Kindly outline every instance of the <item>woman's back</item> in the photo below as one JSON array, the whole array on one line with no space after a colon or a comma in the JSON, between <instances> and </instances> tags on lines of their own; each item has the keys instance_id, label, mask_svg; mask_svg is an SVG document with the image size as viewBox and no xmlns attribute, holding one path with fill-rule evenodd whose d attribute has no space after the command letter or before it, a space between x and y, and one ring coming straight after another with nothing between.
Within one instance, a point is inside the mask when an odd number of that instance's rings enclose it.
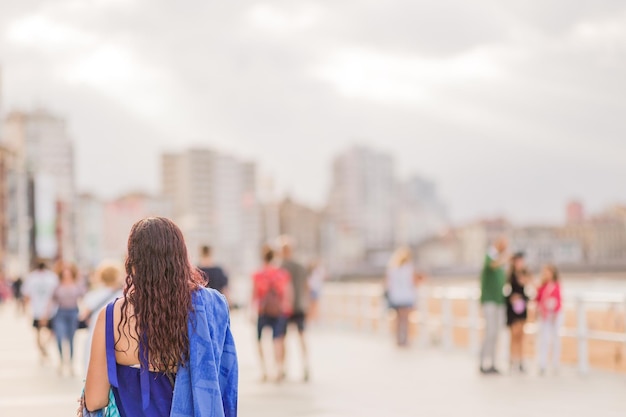
<instances>
[{"instance_id":1,"label":"woman's back","mask_svg":"<svg viewBox=\"0 0 626 417\"><path fill-rule=\"evenodd\" d=\"M127 318L126 323L122 323L122 312L123 298L114 303L113 320L113 327L116 347L115 354L116 362L121 365L130 366L137 366L140 364L139 353L139 337L136 330L136 324L137 322L132 304L128 303L126 306L127 311L126 316Z\"/></svg>"},{"instance_id":2,"label":"woman's back","mask_svg":"<svg viewBox=\"0 0 626 417\"><path fill-rule=\"evenodd\" d=\"M122 323L121 316L121 302L113 302L107 306L106 315L106 338L107 370L121 417L166 417L170 415L174 388L174 381L173 376L160 371L148 370L146 361L141 362L140 355L144 355L145 349L136 341L140 340L135 330L136 319L131 312L127 323Z\"/></svg>"},{"instance_id":3,"label":"woman's back","mask_svg":"<svg viewBox=\"0 0 626 417\"><path fill-rule=\"evenodd\" d=\"M108 305L107 309L99 314L94 331L89 367L85 387L85 404L88 410L98 410L108 405L111 389L119 402L118 406L123 417L235 417L237 412L237 359L229 323L228 305L224 297L204 287L203 277L190 263L182 231L167 218L155 217L141 220L133 225L128 241L128 253L125 264L126 278L123 298Z\"/></svg>"}]
</instances>

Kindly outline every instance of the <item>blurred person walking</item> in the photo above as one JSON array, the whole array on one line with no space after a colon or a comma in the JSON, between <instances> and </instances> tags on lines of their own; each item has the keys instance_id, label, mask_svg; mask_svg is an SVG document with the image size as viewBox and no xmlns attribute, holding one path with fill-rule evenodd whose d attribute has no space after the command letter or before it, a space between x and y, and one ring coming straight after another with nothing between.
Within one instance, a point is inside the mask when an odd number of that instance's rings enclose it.
<instances>
[{"instance_id":1,"label":"blurred person walking","mask_svg":"<svg viewBox=\"0 0 626 417\"><path fill-rule=\"evenodd\" d=\"M308 282L309 296L309 305L307 313L307 321L313 321L319 319L319 306L323 285L327 278L327 273L322 263L319 259L311 263L309 270Z\"/></svg>"},{"instance_id":2,"label":"blurred person walking","mask_svg":"<svg viewBox=\"0 0 626 417\"><path fill-rule=\"evenodd\" d=\"M48 357L47 346L52 336L52 324L48 319L48 314L53 314L57 311L50 309L50 303L59 282L58 276L47 267L45 261L41 260L37 262L37 268L28 274L23 285L23 293L25 298L25 302L30 308L33 319L32 324L36 331L36 341L42 363L46 361Z\"/></svg>"},{"instance_id":3,"label":"blurred person walking","mask_svg":"<svg viewBox=\"0 0 626 417\"><path fill-rule=\"evenodd\" d=\"M86 341L85 368L86 371L89 362L91 342L93 337L95 318L100 311L108 304L123 295L123 283L121 269L116 265L112 263L102 263L95 272L93 283L94 287L86 293L82 303L83 308L80 314L79 328L86 328L88 331L88 337Z\"/></svg>"},{"instance_id":4,"label":"blurred person walking","mask_svg":"<svg viewBox=\"0 0 626 417\"><path fill-rule=\"evenodd\" d=\"M212 248L206 245L201 247L200 252L200 262L198 267L204 275L207 281L207 286L218 291L224 295L230 303L229 285L229 280L227 275L222 268L214 263L212 255Z\"/></svg>"},{"instance_id":5,"label":"blurred person walking","mask_svg":"<svg viewBox=\"0 0 626 417\"><path fill-rule=\"evenodd\" d=\"M409 344L409 316L411 312L415 307L417 296L417 286L423 280L423 276L417 273L412 262L412 258L410 249L406 247L401 247L396 250L390 259L386 274L385 287L389 305L396 313L396 331L395 338L398 347L407 347Z\"/></svg>"},{"instance_id":6,"label":"blurred person walking","mask_svg":"<svg viewBox=\"0 0 626 417\"><path fill-rule=\"evenodd\" d=\"M523 373L525 370L523 362L524 326L526 322L528 305L529 298L526 293L526 286L529 282L530 277L525 265L524 254L520 252L513 255L511 262L511 268L507 285L508 290L506 298L507 314L507 325L510 329L510 371L518 370Z\"/></svg>"},{"instance_id":7,"label":"blurred person walking","mask_svg":"<svg viewBox=\"0 0 626 417\"><path fill-rule=\"evenodd\" d=\"M293 258L293 243L289 237L283 236L281 240L281 268L289 273L292 290L292 312L288 319L288 327L287 331L289 331L289 325L295 326L298 332L303 368L303 379L305 382L309 381L310 375L308 360L308 349L305 334L307 317L306 313L308 309L310 292L309 291L307 269Z\"/></svg>"},{"instance_id":8,"label":"blurred person walking","mask_svg":"<svg viewBox=\"0 0 626 417\"><path fill-rule=\"evenodd\" d=\"M271 328L276 369L276 381L281 382L285 377L285 338L287 326L287 321L292 312L292 287L290 281L290 275L284 270L273 266L274 252L269 246L265 246L262 251L263 267L253 275L252 307L258 313L257 320L257 332L258 350L260 358L262 371L262 381L268 381L268 371L262 338L263 330L267 327Z\"/></svg>"},{"instance_id":9,"label":"blurred person walking","mask_svg":"<svg viewBox=\"0 0 626 417\"><path fill-rule=\"evenodd\" d=\"M481 302L485 324L485 330L483 338L483 342L480 354L480 372L484 374L500 374L496 367L497 347L499 335L505 319L505 298L503 292L506 279L506 274L504 267L510 258L507 253L508 243L507 238L501 237L495 241L494 245L489 248L487 252L481 274Z\"/></svg>"},{"instance_id":10,"label":"blurred person walking","mask_svg":"<svg viewBox=\"0 0 626 417\"><path fill-rule=\"evenodd\" d=\"M73 363L74 353L74 336L78 328L79 302L85 292L84 285L78 281L78 273L77 268L73 265L63 265L59 274L60 282L54 291L46 311L46 316L48 320L52 320L52 325L56 338L60 357L59 372L61 376L66 368L73 377L74 369ZM69 352L66 351L65 344L67 344Z\"/></svg>"},{"instance_id":11,"label":"blurred person walking","mask_svg":"<svg viewBox=\"0 0 626 417\"><path fill-rule=\"evenodd\" d=\"M560 364L561 349L560 338L559 334L562 322L562 302L561 289L559 281L559 274L557 268L553 265L546 265L542 271L542 282L538 289L536 298L539 323L539 368L542 375L546 372L550 361L554 371L558 372Z\"/></svg>"},{"instance_id":12,"label":"blurred person walking","mask_svg":"<svg viewBox=\"0 0 626 417\"><path fill-rule=\"evenodd\" d=\"M123 297L110 303L99 313L96 321L83 399L82 403L88 411L100 410L108 404L112 395L121 417L214 417L237 417L238 375L237 355L230 327L228 306L224 296L212 289L204 288L204 280L198 270L191 265L182 233L178 227L168 219L156 217L142 220L133 225L128 242L128 256L126 262L126 284Z\"/></svg>"},{"instance_id":13,"label":"blurred person walking","mask_svg":"<svg viewBox=\"0 0 626 417\"><path fill-rule=\"evenodd\" d=\"M18 315L22 315L25 314L26 307L23 290L23 286L24 282L21 277L17 277L12 283L12 288L13 296L15 300L16 304L16 310Z\"/></svg>"}]
</instances>

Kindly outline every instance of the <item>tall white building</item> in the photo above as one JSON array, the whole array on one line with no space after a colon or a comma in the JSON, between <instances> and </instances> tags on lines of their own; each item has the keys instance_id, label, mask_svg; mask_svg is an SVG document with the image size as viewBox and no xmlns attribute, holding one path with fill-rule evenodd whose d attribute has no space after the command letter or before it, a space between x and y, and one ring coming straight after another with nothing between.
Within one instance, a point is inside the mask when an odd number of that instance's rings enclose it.
<instances>
[{"instance_id":1,"label":"tall white building","mask_svg":"<svg viewBox=\"0 0 626 417\"><path fill-rule=\"evenodd\" d=\"M446 209L439 197L434 183L419 176L413 176L405 181L398 183L396 190L397 205L394 218L395 222L395 240L397 245L415 245L432 236L443 232L448 226Z\"/></svg>"},{"instance_id":2,"label":"tall white building","mask_svg":"<svg viewBox=\"0 0 626 417\"><path fill-rule=\"evenodd\" d=\"M16 161L11 177L11 187L14 195L10 203L15 218L8 231L13 250L8 256L13 258L14 266L21 272L28 268L33 256L55 259L60 258L70 260L75 260L75 180L73 143L68 133L65 120L45 110L40 109L30 112L11 112L5 120L3 143L14 152Z\"/></svg>"},{"instance_id":3,"label":"tall white building","mask_svg":"<svg viewBox=\"0 0 626 417\"><path fill-rule=\"evenodd\" d=\"M173 217L184 233L193 261L197 260L200 246L207 245L212 246L215 260L223 265L233 274L247 274L258 265L260 238L260 213L256 189L256 168L253 163L242 161L236 158L207 149L191 149L185 152L164 154L162 158L162 181L163 195L171 201Z\"/></svg>"},{"instance_id":4,"label":"tall white building","mask_svg":"<svg viewBox=\"0 0 626 417\"><path fill-rule=\"evenodd\" d=\"M348 264L357 264L366 260L371 253L391 250L394 243L394 221L393 217L395 197L394 192L394 163L392 155L361 146L354 146L335 158L333 166L332 183L328 208L331 220L334 224L334 238L338 246L336 254Z\"/></svg>"},{"instance_id":5,"label":"tall white building","mask_svg":"<svg viewBox=\"0 0 626 417\"><path fill-rule=\"evenodd\" d=\"M76 222L77 228L78 256L77 261L83 269L88 270L95 268L104 261L111 262L123 263L127 254L127 247L128 237L133 224L144 218L153 216L172 217L170 202L159 196L154 196L139 192L126 194L110 200L103 200L91 194L81 194L78 198Z\"/></svg>"},{"instance_id":6,"label":"tall white building","mask_svg":"<svg viewBox=\"0 0 626 417\"><path fill-rule=\"evenodd\" d=\"M78 249L77 260L78 265L84 270L89 270L95 268L103 259L104 250L105 230L111 226L105 223L105 203L98 197L84 192L77 197L77 210L76 223L77 245Z\"/></svg>"}]
</instances>

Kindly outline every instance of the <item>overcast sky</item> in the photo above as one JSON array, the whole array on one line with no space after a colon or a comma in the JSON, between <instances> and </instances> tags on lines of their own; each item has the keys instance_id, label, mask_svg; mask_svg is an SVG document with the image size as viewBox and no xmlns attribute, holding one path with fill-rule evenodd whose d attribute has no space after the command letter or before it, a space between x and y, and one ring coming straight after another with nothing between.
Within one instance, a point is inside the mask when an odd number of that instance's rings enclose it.
<instances>
[{"instance_id":1,"label":"overcast sky","mask_svg":"<svg viewBox=\"0 0 626 417\"><path fill-rule=\"evenodd\" d=\"M280 189L317 206L326 201L332 156L354 143L365 143L394 154L399 178L416 172L435 181L456 222L503 213L520 222L561 221L566 200L580 197L592 211L614 202L626 202L626 3L622 0L456 0L420 1L415 0L249 1L94 0L19 0L0 3L0 60L4 81L4 111L46 106L66 117L77 146L78 187L107 196L134 189L159 190L160 152L204 144L259 161L261 172L273 175Z\"/></svg>"}]
</instances>

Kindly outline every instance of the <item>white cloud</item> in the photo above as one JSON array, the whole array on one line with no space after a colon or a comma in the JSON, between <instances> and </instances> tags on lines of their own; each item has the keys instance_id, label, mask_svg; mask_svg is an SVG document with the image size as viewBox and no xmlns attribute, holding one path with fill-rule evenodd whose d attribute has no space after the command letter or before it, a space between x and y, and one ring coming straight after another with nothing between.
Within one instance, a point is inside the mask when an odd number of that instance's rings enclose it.
<instances>
[{"instance_id":1,"label":"white cloud","mask_svg":"<svg viewBox=\"0 0 626 417\"><path fill-rule=\"evenodd\" d=\"M573 29L570 38L571 42L589 48L598 48L609 52L626 51L626 14L621 14L605 19L593 21L584 21L577 24Z\"/></svg>"},{"instance_id":2,"label":"white cloud","mask_svg":"<svg viewBox=\"0 0 626 417\"><path fill-rule=\"evenodd\" d=\"M430 58L414 55L388 53L353 47L338 50L312 71L313 75L333 85L342 95L352 98L361 98L386 102L397 102L409 104L426 100L434 95L437 90L455 85L478 80L492 80L502 75L502 70L487 51L477 49L449 58Z\"/></svg>"},{"instance_id":3,"label":"white cloud","mask_svg":"<svg viewBox=\"0 0 626 417\"><path fill-rule=\"evenodd\" d=\"M286 35L303 31L313 28L324 16L325 11L319 4L309 3L303 3L295 4L288 8L263 3L254 6L247 12L245 20L254 28L263 32L276 35Z\"/></svg>"},{"instance_id":4,"label":"white cloud","mask_svg":"<svg viewBox=\"0 0 626 417\"><path fill-rule=\"evenodd\" d=\"M58 75L71 85L81 84L97 91L101 94L112 99L119 104L145 120L158 121L166 126L168 121L176 112L172 110L174 84L166 72L141 62L130 49L112 44L99 47L89 54L82 55L74 61L61 68Z\"/></svg>"},{"instance_id":5,"label":"white cloud","mask_svg":"<svg viewBox=\"0 0 626 417\"><path fill-rule=\"evenodd\" d=\"M95 41L93 36L70 26L55 21L44 15L31 15L16 21L8 27L6 34L6 38L11 42L22 45L36 47L40 49L59 48L66 48L86 46Z\"/></svg>"},{"instance_id":6,"label":"white cloud","mask_svg":"<svg viewBox=\"0 0 626 417\"><path fill-rule=\"evenodd\" d=\"M533 188L544 187L537 177L553 177L554 202L563 199L579 170L594 180L580 186L583 199L619 198L619 179L626 174L619 158L624 154L624 38L625 16L589 1L582 11L580 0L564 11L561 2L534 1L515 7L502 2L445 0L441 2L350 0L266 0L243 2L190 2L184 7L168 0L37 0L3 2L0 8L0 48L2 52L6 110L22 103L41 103L65 113L79 143L81 185L112 193L126 186L127 178L115 179L90 169L102 154L126 154L133 143L151 150L132 155L136 184L157 188L156 157L161 146L186 146L189 142L224 147L255 157L277 177L277 182L306 200L323 203L329 172L326 165L331 156L356 138L395 152L409 170L419 170L435 176L461 217L490 208L463 189L472 190L468 178L489 182L490 158L503 161L502 180L528 188L528 204L501 203L502 210L527 217L536 213ZM531 168L538 157L550 162L540 173ZM495 158L482 151L494 148L501 153Z\"/></svg>"}]
</instances>

